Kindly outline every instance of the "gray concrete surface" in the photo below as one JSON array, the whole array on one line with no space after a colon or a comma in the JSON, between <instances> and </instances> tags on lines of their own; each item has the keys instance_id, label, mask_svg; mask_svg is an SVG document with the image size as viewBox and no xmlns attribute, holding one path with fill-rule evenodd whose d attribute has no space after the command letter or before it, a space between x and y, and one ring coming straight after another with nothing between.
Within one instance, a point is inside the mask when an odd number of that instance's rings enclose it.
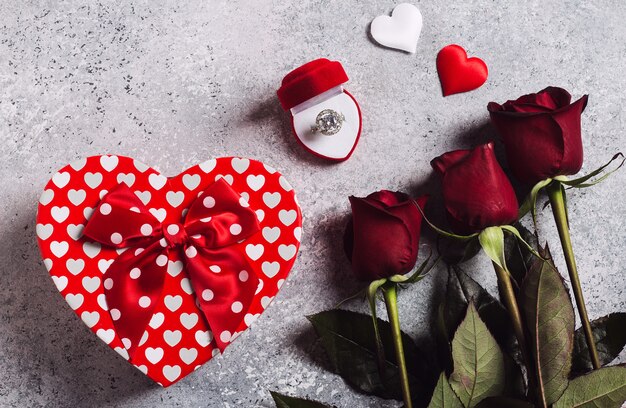
<instances>
[{"instance_id":1,"label":"gray concrete surface","mask_svg":"<svg viewBox=\"0 0 626 408\"><path fill-rule=\"evenodd\" d=\"M626 4L618 0L498 2L433 0L416 2L424 17L424 27L415 56L373 45L366 32L372 18L392 10L393 1L239 1L155 0L82 2L77 0L0 1L0 11L0 407L271 407L268 389L313 398L342 407L397 407L396 402L362 397L308 356L310 333L304 315L329 308L358 288L351 280L339 243L348 208L347 195L363 195L381 187L430 194L439 194L428 161L445 150L471 146L494 135L487 125L486 104L555 85L564 86L576 96L589 92L591 100L583 118L586 171L597 167L626 145L626 40ZM45 183L57 169L76 158L103 153L130 155L171 175L205 159L227 155L249 156L271 163L285 174L297 190L306 219L303 247L293 273L275 302L261 319L225 353L168 390L157 387L103 344L70 311L49 278L37 251L34 228L36 202ZM283 75L294 66L321 56L342 60L351 78L348 88L361 102L364 118L363 138L352 159L342 164L327 164L303 152L290 135L288 117L281 110L274 94ZM622 171L596 188L570 193L572 236L592 317L626 309L624 269L626 237L626 171ZM487 84L475 92L442 99L434 63L437 50L450 43L458 43L487 62L491 72ZM426 280L400 295L404 329L416 335L429 329L427 317L446 276L441 269ZM483 256L469 263L477 280L494 290L495 278ZM540 217L541 233L552 245L560 266L561 253L549 213ZM358 300L349 307L366 310Z\"/></svg>"}]
</instances>

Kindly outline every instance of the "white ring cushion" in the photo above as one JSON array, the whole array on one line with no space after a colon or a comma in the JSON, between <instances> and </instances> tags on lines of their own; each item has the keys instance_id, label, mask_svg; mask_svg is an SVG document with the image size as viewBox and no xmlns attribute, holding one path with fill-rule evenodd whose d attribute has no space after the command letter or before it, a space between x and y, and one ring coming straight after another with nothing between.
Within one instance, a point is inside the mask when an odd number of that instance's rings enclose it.
<instances>
[{"instance_id":1,"label":"white ring cushion","mask_svg":"<svg viewBox=\"0 0 626 408\"><path fill-rule=\"evenodd\" d=\"M342 92L317 104L307 108L293 115L293 127L297 138L309 149L319 155L331 159L339 160L344 159L350 154L358 138L361 125L359 111L355 102L350 96ZM344 115L345 120L340 131L336 134L327 136L320 133L315 133L311 131L311 126L315 125L317 115L324 109L331 109Z\"/></svg>"}]
</instances>

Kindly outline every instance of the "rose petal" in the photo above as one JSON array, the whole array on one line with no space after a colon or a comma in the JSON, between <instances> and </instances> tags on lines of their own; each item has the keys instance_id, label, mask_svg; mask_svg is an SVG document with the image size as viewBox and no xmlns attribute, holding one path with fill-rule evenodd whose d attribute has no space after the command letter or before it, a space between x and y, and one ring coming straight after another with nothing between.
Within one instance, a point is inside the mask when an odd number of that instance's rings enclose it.
<instances>
[{"instance_id":1,"label":"rose petal","mask_svg":"<svg viewBox=\"0 0 626 408\"><path fill-rule=\"evenodd\" d=\"M344 237L344 245L347 255L351 259L353 271L358 278L369 281L397 274L403 274L409 272L414 265L417 257L419 236L419 226L421 222L421 215L412 202L408 201L385 209L379 207L382 203L374 199L350 197L353 218L348 224ZM385 199L389 199L389 195L385 193Z\"/></svg>"},{"instance_id":2,"label":"rose petal","mask_svg":"<svg viewBox=\"0 0 626 408\"><path fill-rule=\"evenodd\" d=\"M496 160L493 148L493 142L477 147L463 160L447 170L443 177L442 189L445 206L453 228L458 232L465 233L478 231L490 226L503 225L511 223L517 218L518 204L514 191L507 177Z\"/></svg>"}]
</instances>

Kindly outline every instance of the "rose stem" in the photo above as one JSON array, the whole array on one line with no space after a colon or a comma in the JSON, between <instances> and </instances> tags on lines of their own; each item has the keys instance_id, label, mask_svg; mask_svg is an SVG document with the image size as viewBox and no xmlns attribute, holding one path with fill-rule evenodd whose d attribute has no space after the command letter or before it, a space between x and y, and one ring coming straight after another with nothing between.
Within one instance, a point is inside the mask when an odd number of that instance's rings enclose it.
<instances>
[{"instance_id":1,"label":"rose stem","mask_svg":"<svg viewBox=\"0 0 626 408\"><path fill-rule=\"evenodd\" d=\"M552 209L559 235L575 299L581 322L585 336L593 368L597 370L601 366L585 304L581 285L574 256L568 224L567 210L565 204L565 195L560 182L552 182L547 189Z\"/></svg>"},{"instance_id":2,"label":"rose stem","mask_svg":"<svg viewBox=\"0 0 626 408\"><path fill-rule=\"evenodd\" d=\"M397 288L395 283L386 286L383 290L389 321L391 325L392 333L394 344L396 358L399 369L404 403L406 408L412 408L412 403L407 370L405 360L397 305Z\"/></svg>"},{"instance_id":3,"label":"rose stem","mask_svg":"<svg viewBox=\"0 0 626 408\"><path fill-rule=\"evenodd\" d=\"M509 313L518 344L528 371L528 377L530 385L534 383L534 377L530 375L533 365L528 350L523 327L523 322L516 298L509 271L501 267L494 262L493 264L503 295L506 308Z\"/></svg>"}]
</instances>

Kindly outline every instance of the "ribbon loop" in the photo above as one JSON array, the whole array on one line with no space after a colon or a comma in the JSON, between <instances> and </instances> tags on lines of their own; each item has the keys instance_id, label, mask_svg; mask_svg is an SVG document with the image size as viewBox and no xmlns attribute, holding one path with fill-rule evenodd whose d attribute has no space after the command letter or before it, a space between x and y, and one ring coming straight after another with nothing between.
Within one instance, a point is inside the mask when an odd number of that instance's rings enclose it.
<instances>
[{"instance_id":1,"label":"ribbon loop","mask_svg":"<svg viewBox=\"0 0 626 408\"><path fill-rule=\"evenodd\" d=\"M104 245L117 248L134 247L142 245L146 246L156 238L162 236L160 222L149 211L141 201L130 189L126 184L119 184L102 198L99 204L94 210L83 231L83 235L92 239Z\"/></svg>"},{"instance_id":2,"label":"ribbon loop","mask_svg":"<svg viewBox=\"0 0 626 408\"><path fill-rule=\"evenodd\" d=\"M215 343L221 352L228 345L250 306L259 282L243 253L240 243L261 230L254 210L250 209L247 202L221 178L203 191L191 205L184 220L162 224L150 212L128 186L121 184L104 196L85 227L83 235L110 247L127 249L113 262L105 273L105 296L116 331L129 353L131 359L161 297L168 268L172 266L170 256L172 251L178 251L185 264L185 270L191 282L204 318L214 334Z\"/></svg>"},{"instance_id":3,"label":"ribbon loop","mask_svg":"<svg viewBox=\"0 0 626 408\"><path fill-rule=\"evenodd\" d=\"M233 245L259 231L258 220L255 212L249 208L248 202L233 190L224 179L220 179L202 192L189 209L185 225L188 236L195 236L197 244L207 248L213 248Z\"/></svg>"}]
</instances>

